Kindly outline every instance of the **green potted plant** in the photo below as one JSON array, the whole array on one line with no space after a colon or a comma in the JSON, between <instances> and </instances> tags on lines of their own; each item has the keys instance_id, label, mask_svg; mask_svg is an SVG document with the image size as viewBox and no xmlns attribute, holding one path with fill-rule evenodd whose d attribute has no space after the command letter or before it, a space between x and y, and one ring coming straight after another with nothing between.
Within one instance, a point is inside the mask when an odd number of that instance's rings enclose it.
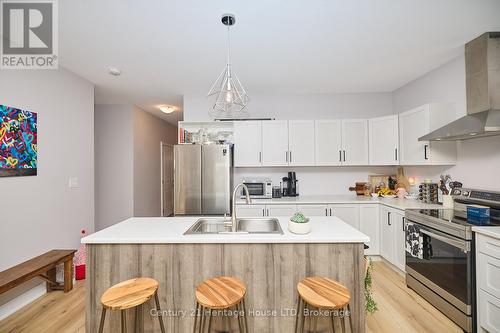
<instances>
[{"instance_id":1,"label":"green potted plant","mask_svg":"<svg viewBox=\"0 0 500 333\"><path fill-rule=\"evenodd\" d=\"M371 260L366 257L365 258L365 265L366 263L365 272L364 286L365 304L365 312L369 314L372 314L378 310L377 304L373 298L372 289L372 278L373 264Z\"/></svg>"},{"instance_id":2,"label":"green potted plant","mask_svg":"<svg viewBox=\"0 0 500 333\"><path fill-rule=\"evenodd\" d=\"M311 231L311 227L309 222L309 218L305 217L303 213L299 212L296 212L290 219L288 225L288 230L293 233L298 234L306 234L310 232Z\"/></svg>"}]
</instances>

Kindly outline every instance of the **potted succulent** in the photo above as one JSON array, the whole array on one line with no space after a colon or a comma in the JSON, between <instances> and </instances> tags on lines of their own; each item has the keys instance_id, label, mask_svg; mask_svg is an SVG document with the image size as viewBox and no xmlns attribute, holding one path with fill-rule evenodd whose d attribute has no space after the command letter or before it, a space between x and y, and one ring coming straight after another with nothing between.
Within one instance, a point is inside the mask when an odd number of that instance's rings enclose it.
<instances>
[{"instance_id":1,"label":"potted succulent","mask_svg":"<svg viewBox=\"0 0 500 333\"><path fill-rule=\"evenodd\" d=\"M311 227L309 222L309 218L306 218L303 213L299 212L297 212L291 217L289 222L288 225L288 230L293 233L298 234L306 234L310 232L311 231Z\"/></svg>"}]
</instances>

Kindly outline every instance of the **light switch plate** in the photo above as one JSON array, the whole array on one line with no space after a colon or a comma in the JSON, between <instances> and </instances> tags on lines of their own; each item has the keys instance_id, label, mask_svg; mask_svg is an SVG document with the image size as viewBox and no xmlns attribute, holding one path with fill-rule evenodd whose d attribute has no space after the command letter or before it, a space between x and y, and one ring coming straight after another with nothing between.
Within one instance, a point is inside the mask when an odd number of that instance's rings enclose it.
<instances>
[{"instance_id":1,"label":"light switch plate","mask_svg":"<svg viewBox=\"0 0 500 333\"><path fill-rule=\"evenodd\" d=\"M72 177L70 178L69 179L69 188L79 188L79 184L78 179L77 177Z\"/></svg>"}]
</instances>

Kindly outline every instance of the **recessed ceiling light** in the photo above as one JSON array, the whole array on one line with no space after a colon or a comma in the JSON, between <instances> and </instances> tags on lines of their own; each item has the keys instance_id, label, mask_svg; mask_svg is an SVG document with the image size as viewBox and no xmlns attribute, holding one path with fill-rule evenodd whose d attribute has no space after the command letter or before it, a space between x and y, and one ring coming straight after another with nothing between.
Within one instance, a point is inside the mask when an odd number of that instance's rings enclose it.
<instances>
[{"instance_id":1,"label":"recessed ceiling light","mask_svg":"<svg viewBox=\"0 0 500 333\"><path fill-rule=\"evenodd\" d=\"M121 74L121 70L115 67L109 67L108 69L108 73L113 76L120 76Z\"/></svg>"},{"instance_id":2,"label":"recessed ceiling light","mask_svg":"<svg viewBox=\"0 0 500 333\"><path fill-rule=\"evenodd\" d=\"M169 114L175 111L175 108L171 106L160 106L159 109L164 113Z\"/></svg>"}]
</instances>

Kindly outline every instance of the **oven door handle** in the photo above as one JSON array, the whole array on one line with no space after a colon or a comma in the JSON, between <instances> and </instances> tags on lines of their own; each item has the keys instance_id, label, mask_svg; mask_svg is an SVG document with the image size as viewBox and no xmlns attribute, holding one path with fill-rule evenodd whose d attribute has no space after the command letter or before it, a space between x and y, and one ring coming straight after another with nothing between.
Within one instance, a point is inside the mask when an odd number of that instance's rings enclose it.
<instances>
[{"instance_id":1,"label":"oven door handle","mask_svg":"<svg viewBox=\"0 0 500 333\"><path fill-rule=\"evenodd\" d=\"M421 233L429 236L436 239L444 242L457 248L461 249L464 253L468 253L470 250L470 243L457 240L428 231L424 229L420 229Z\"/></svg>"}]
</instances>

